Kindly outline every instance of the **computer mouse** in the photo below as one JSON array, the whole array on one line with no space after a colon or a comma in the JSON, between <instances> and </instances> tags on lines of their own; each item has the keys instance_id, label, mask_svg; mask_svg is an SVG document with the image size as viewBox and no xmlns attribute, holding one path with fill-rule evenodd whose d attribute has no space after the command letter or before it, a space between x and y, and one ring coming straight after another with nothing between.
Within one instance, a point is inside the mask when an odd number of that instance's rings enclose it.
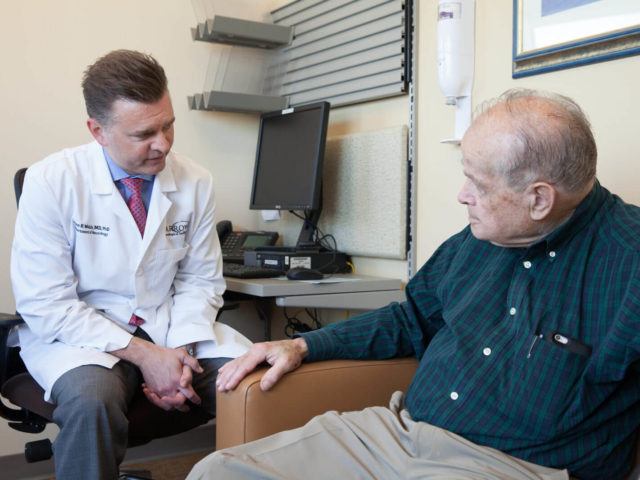
<instances>
[{"instance_id":1,"label":"computer mouse","mask_svg":"<svg viewBox=\"0 0 640 480\"><path fill-rule=\"evenodd\" d=\"M290 280L318 280L323 278L324 276L321 272L317 270L300 267L295 267L287 270L286 277Z\"/></svg>"}]
</instances>

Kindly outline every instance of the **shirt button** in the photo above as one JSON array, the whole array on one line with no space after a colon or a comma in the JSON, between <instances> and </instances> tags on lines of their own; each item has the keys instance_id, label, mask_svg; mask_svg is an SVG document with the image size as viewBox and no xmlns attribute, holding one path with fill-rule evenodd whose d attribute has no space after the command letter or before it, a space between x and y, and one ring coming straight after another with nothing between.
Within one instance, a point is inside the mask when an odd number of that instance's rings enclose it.
<instances>
[{"instance_id":1,"label":"shirt button","mask_svg":"<svg viewBox=\"0 0 640 480\"><path fill-rule=\"evenodd\" d=\"M485 356L489 356L492 352L491 348L487 347L483 349L483 353Z\"/></svg>"},{"instance_id":2,"label":"shirt button","mask_svg":"<svg viewBox=\"0 0 640 480\"><path fill-rule=\"evenodd\" d=\"M550 256L548 257L555 258L556 254L556 252L554 251L550 251L548 255Z\"/></svg>"},{"instance_id":3,"label":"shirt button","mask_svg":"<svg viewBox=\"0 0 640 480\"><path fill-rule=\"evenodd\" d=\"M512 315L512 316L516 314L516 310L517 311L515 307L511 307L509 311L510 315Z\"/></svg>"},{"instance_id":4,"label":"shirt button","mask_svg":"<svg viewBox=\"0 0 640 480\"><path fill-rule=\"evenodd\" d=\"M523 262L524 268L529 269L531 268L532 264L530 261L525 261Z\"/></svg>"},{"instance_id":5,"label":"shirt button","mask_svg":"<svg viewBox=\"0 0 640 480\"><path fill-rule=\"evenodd\" d=\"M457 400L459 396L457 392L454 391L450 393L450 398L453 400Z\"/></svg>"}]
</instances>

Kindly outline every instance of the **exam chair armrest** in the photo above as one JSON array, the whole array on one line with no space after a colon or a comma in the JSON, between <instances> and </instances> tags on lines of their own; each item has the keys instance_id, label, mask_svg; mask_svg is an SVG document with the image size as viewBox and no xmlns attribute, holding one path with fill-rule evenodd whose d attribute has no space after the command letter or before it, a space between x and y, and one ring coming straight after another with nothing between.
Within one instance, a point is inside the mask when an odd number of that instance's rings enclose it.
<instances>
[{"instance_id":1,"label":"exam chair armrest","mask_svg":"<svg viewBox=\"0 0 640 480\"><path fill-rule=\"evenodd\" d=\"M313 417L331 410L343 412L357 410L376 405L386 406L393 392L397 390L406 391L418 365L416 358L401 359L366 361L338 360L309 363L287 374L268 392L261 391L259 382L267 368L259 369L249 375L231 392L217 393L216 438L216 449L219 450L261 438L282 431L302 426Z\"/></svg>"},{"instance_id":2,"label":"exam chair armrest","mask_svg":"<svg viewBox=\"0 0 640 480\"><path fill-rule=\"evenodd\" d=\"M0 387L4 387L8 374L9 368L13 358L10 353L10 349L8 346L8 337L13 328L25 322L19 314L14 314L0 313ZM16 421L22 420L23 414L21 410L12 408L4 404L0 398L0 416L9 420Z\"/></svg>"},{"instance_id":3,"label":"exam chair armrest","mask_svg":"<svg viewBox=\"0 0 640 480\"><path fill-rule=\"evenodd\" d=\"M25 322L19 314L14 314L0 313L0 330L5 330L5 329L9 330L15 326L16 326L21 324Z\"/></svg>"},{"instance_id":4,"label":"exam chair armrest","mask_svg":"<svg viewBox=\"0 0 640 480\"><path fill-rule=\"evenodd\" d=\"M25 322L24 321L19 314L14 314L0 313L0 386L2 386L6 379L9 360L9 352L8 341L9 335L13 328Z\"/></svg>"}]
</instances>

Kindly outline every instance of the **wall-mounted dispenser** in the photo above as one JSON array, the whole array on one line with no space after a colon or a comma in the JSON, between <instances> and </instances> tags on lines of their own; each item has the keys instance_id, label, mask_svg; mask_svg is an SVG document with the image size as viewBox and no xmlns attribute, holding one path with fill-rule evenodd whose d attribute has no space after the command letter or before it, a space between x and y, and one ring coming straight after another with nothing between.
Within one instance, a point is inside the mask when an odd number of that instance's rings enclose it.
<instances>
[{"instance_id":1,"label":"wall-mounted dispenser","mask_svg":"<svg viewBox=\"0 0 640 480\"><path fill-rule=\"evenodd\" d=\"M475 32L475 0L439 0L437 33L438 37L438 50L437 54L439 83L447 104L455 107L455 124L454 137L441 142L459 144L471 121L471 95L473 83L474 68Z\"/></svg>"}]
</instances>

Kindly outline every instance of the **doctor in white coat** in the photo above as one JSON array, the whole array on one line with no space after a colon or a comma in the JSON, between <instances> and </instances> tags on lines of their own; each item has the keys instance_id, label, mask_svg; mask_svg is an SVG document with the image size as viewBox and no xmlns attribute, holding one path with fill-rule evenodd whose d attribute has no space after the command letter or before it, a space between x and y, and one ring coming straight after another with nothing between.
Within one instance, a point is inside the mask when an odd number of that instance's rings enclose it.
<instances>
[{"instance_id":1,"label":"doctor in white coat","mask_svg":"<svg viewBox=\"0 0 640 480\"><path fill-rule=\"evenodd\" d=\"M189 414L215 415L215 376L222 363L245 352L250 342L228 326L215 322L225 288L218 237L215 230L215 206L211 174L193 162L172 152L174 116L163 69L151 56L123 50L109 53L85 71L83 90L89 116L87 125L96 142L53 154L28 169L20 202L12 253L11 274L17 309L27 323L19 331L22 358L31 374L45 390L45 399L55 404L54 421L62 428L54 444L57 478L117 479L118 466L124 456L127 440L127 407L137 389L142 388L148 399L165 410L177 409ZM129 207L142 200L147 218L138 226ZM124 184L127 178L142 178L140 192Z\"/></svg>"}]
</instances>

